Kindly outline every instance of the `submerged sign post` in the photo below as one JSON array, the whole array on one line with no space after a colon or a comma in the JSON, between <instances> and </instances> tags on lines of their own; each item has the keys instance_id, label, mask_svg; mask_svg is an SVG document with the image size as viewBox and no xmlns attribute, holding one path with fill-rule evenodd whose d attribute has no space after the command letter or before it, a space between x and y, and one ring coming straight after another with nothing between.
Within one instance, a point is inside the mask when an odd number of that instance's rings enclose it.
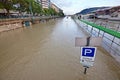
<instances>
[{"instance_id":1,"label":"submerged sign post","mask_svg":"<svg viewBox=\"0 0 120 80\"><path fill-rule=\"evenodd\" d=\"M100 37L93 37L79 38L77 37L75 40L75 46L77 47L81 47L81 52L80 63L85 67L84 74L86 74L87 68L91 67L92 65L93 67L94 62L97 49L97 47L91 47L94 46L100 46L102 41L102 38Z\"/></svg>"},{"instance_id":2,"label":"submerged sign post","mask_svg":"<svg viewBox=\"0 0 120 80\"><path fill-rule=\"evenodd\" d=\"M89 67L93 66L94 61L96 53L97 48L95 47L89 47L91 46L87 47L88 46L84 47L81 47L81 54L80 63L85 67Z\"/></svg>"}]
</instances>

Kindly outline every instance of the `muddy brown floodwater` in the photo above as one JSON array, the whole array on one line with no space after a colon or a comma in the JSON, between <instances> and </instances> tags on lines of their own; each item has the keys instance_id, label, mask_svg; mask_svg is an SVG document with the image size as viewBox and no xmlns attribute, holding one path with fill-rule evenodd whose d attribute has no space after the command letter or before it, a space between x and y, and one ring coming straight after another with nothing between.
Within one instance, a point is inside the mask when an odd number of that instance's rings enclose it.
<instances>
[{"instance_id":1,"label":"muddy brown floodwater","mask_svg":"<svg viewBox=\"0 0 120 80\"><path fill-rule=\"evenodd\" d=\"M80 55L80 48L76 48L75 45L75 37L84 37L85 35L81 30L71 18L60 18L62 19L51 20L47 22L43 22L39 24L36 24L31 27L22 29L12 30L14 31L5 32L0 34L0 80L120 80L120 67L119 63L114 60L109 54L101 48L98 49L96 57L94 66L88 69L86 75L83 74L84 69L82 65L81 65L79 61Z\"/></svg>"}]
</instances>

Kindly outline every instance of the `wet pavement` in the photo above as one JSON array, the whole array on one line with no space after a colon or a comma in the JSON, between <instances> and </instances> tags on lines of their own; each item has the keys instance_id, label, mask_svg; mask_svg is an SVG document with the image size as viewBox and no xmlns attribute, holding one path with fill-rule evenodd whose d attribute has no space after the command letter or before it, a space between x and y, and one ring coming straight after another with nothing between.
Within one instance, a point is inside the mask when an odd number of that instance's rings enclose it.
<instances>
[{"instance_id":1,"label":"wet pavement","mask_svg":"<svg viewBox=\"0 0 120 80\"><path fill-rule=\"evenodd\" d=\"M94 66L88 69L86 75L83 74L84 69L82 65L81 65L79 61L80 59L80 48L76 47L75 46L75 37L84 37L85 35L81 30L71 18L62 18L64 19L52 20L48 22L43 22L39 24L36 24L28 28L20 29L15 30L3 33L0 34L0 80L120 80L120 64L113 58L103 49L99 48L96 55L95 62Z\"/></svg>"}]
</instances>

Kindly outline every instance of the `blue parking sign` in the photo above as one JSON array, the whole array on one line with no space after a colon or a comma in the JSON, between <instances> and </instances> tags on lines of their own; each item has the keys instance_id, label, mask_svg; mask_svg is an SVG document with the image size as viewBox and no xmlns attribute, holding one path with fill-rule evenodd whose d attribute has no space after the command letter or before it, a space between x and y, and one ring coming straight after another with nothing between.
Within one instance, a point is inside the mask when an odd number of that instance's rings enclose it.
<instances>
[{"instance_id":1,"label":"blue parking sign","mask_svg":"<svg viewBox=\"0 0 120 80\"><path fill-rule=\"evenodd\" d=\"M82 56L89 57L94 57L95 56L96 48L94 47L83 47L81 53L82 51L81 55L82 53Z\"/></svg>"},{"instance_id":2,"label":"blue parking sign","mask_svg":"<svg viewBox=\"0 0 120 80\"><path fill-rule=\"evenodd\" d=\"M87 67L93 66L94 61L96 53L97 47L85 46L86 47L81 47L81 51L80 62L83 66L89 66Z\"/></svg>"}]
</instances>

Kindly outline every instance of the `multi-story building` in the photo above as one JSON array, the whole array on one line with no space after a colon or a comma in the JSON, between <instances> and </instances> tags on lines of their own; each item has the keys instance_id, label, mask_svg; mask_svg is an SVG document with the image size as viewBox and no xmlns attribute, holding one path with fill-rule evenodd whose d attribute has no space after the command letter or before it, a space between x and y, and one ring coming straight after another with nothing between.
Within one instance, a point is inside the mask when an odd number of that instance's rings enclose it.
<instances>
[{"instance_id":1,"label":"multi-story building","mask_svg":"<svg viewBox=\"0 0 120 80\"><path fill-rule=\"evenodd\" d=\"M54 4L53 5L52 1L50 7L54 9L55 11L59 13L59 12L63 12L63 10L62 10Z\"/></svg>"},{"instance_id":2,"label":"multi-story building","mask_svg":"<svg viewBox=\"0 0 120 80\"><path fill-rule=\"evenodd\" d=\"M49 9L47 8L50 8L50 0L39 0L43 9L45 8Z\"/></svg>"},{"instance_id":3,"label":"multi-story building","mask_svg":"<svg viewBox=\"0 0 120 80\"><path fill-rule=\"evenodd\" d=\"M103 9L101 9L94 12L98 15L110 15L112 17L119 17L120 13L120 6L116 6L112 7Z\"/></svg>"},{"instance_id":4,"label":"multi-story building","mask_svg":"<svg viewBox=\"0 0 120 80\"><path fill-rule=\"evenodd\" d=\"M53 8L56 12L60 13L58 12L63 12L63 10L62 10L49 0L35 0L40 3L43 9L48 8L46 9Z\"/></svg>"}]
</instances>

